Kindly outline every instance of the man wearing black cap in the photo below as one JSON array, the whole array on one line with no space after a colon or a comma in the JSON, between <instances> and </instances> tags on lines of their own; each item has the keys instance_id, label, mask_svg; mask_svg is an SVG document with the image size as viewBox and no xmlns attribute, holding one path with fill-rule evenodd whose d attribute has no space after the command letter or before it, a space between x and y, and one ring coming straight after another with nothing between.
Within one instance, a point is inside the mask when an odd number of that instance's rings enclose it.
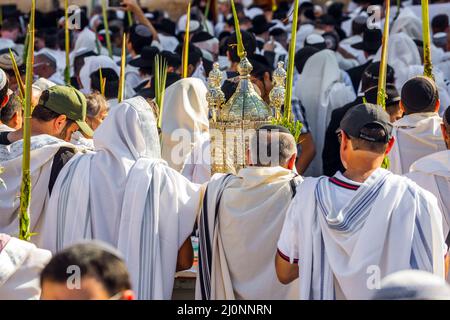
<instances>
[{"instance_id":1,"label":"man wearing black cap","mask_svg":"<svg viewBox=\"0 0 450 320\"><path fill-rule=\"evenodd\" d=\"M300 184L303 179L292 171L295 165L296 145L294 138L287 129L279 126L267 125L257 130L251 138L247 155L250 165L246 168L240 170L237 176L231 175L211 180L207 186L207 194L203 201L202 218L199 223L199 230L205 230L200 236L200 243L208 242L207 246L214 249L207 252L200 249L202 261L212 261L217 267L211 277L205 276L211 271L199 262L200 288L196 293L197 298L210 299L297 299L298 295L293 286L284 286L278 282L272 260L276 247L276 243L285 217L285 213L295 192L296 185ZM217 230L209 230L207 220L213 221L217 219ZM208 232L218 233L221 240L217 242L217 237L207 237ZM221 259L223 253L227 257L226 261ZM211 287L210 292L204 290ZM231 205L238 202L239 206ZM218 206L219 196L221 200Z\"/></svg>"},{"instance_id":2,"label":"man wearing black cap","mask_svg":"<svg viewBox=\"0 0 450 320\"><path fill-rule=\"evenodd\" d=\"M421 158L432 153L445 150L445 145L442 139L440 127L442 120L437 112L440 106L439 96L437 87L435 83L432 79L421 76L417 76L407 81L402 88L400 105L405 114L403 118L395 122L393 135L397 142L392 151L389 157L390 161L390 169L393 173L400 174L404 174L408 172L412 163Z\"/></svg>"},{"instance_id":3,"label":"man wearing black cap","mask_svg":"<svg viewBox=\"0 0 450 320\"><path fill-rule=\"evenodd\" d=\"M444 114L443 121L441 125L442 136L446 146L446 150L428 155L418 160L411 165L410 171L406 176L418 184L418 185L434 194L438 200L443 216L443 226L444 236L446 239L447 246L450 246L450 196L450 107L448 107Z\"/></svg>"},{"instance_id":4,"label":"man wearing black cap","mask_svg":"<svg viewBox=\"0 0 450 320\"><path fill-rule=\"evenodd\" d=\"M259 49L262 50L266 42L269 41L269 29L275 25L275 23L269 22L267 20L265 16L266 15L256 15L252 20L252 27L249 31L254 33L255 34L258 46Z\"/></svg>"},{"instance_id":5,"label":"man wearing black cap","mask_svg":"<svg viewBox=\"0 0 450 320\"><path fill-rule=\"evenodd\" d=\"M364 54L367 61L366 63L354 68L348 70L348 73L352 81L355 92L359 92L359 88L361 79L365 69L372 63L373 57L381 46L382 42L382 33L380 29L365 29L363 36L363 41L352 45L352 48L364 51Z\"/></svg>"},{"instance_id":6,"label":"man wearing black cap","mask_svg":"<svg viewBox=\"0 0 450 320\"><path fill-rule=\"evenodd\" d=\"M132 88L137 92L150 84L150 79L153 74L154 70L154 60L156 56L159 52L158 48L151 46L146 46L142 48L140 55L130 61L129 65L137 69L139 73L139 82Z\"/></svg>"},{"instance_id":7,"label":"man wearing black cap","mask_svg":"<svg viewBox=\"0 0 450 320\"><path fill-rule=\"evenodd\" d=\"M362 93L357 96L356 100L340 108L334 110L331 115L331 119L326 132L322 157L324 174L328 176L332 176L339 170L343 172L344 168L339 155L339 151L340 145L335 132L339 127L341 121L348 110L357 105L363 103L364 99L364 92L370 88L377 87L378 83L379 68L380 62L376 62L369 65L369 66L362 75L361 84L361 89ZM394 83L394 69L388 65L387 70L387 83Z\"/></svg>"},{"instance_id":8,"label":"man wearing black cap","mask_svg":"<svg viewBox=\"0 0 450 320\"><path fill-rule=\"evenodd\" d=\"M394 144L389 116L379 105L361 104L349 110L341 122L338 132L341 141L340 154L345 167L345 173L339 172L331 178L322 176L305 180L299 187L288 212L278 244L278 253L276 259L276 268L279 280L286 284L300 277L299 285L300 299L350 299L371 299L374 289L369 285L372 268L376 267L377 275L382 278L401 269L417 269L433 273L444 279L444 259L441 214L434 196L408 179L393 174L380 166Z\"/></svg>"}]
</instances>

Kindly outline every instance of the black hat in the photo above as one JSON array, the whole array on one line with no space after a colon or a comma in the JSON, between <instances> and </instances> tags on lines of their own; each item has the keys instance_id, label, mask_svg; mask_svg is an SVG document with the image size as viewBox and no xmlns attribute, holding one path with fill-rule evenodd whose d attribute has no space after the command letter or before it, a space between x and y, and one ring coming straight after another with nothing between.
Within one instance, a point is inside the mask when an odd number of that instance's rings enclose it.
<instances>
[{"instance_id":1,"label":"black hat","mask_svg":"<svg viewBox=\"0 0 450 320\"><path fill-rule=\"evenodd\" d=\"M157 31L166 33L170 35L175 36L176 32L176 24L172 21L170 19L164 18L159 22L161 23L156 23L154 26Z\"/></svg>"},{"instance_id":2,"label":"black hat","mask_svg":"<svg viewBox=\"0 0 450 320\"><path fill-rule=\"evenodd\" d=\"M140 68L153 68L154 62L155 57L159 52L158 48L151 46L147 46L142 49L142 50L141 54L137 57L131 60L129 63L132 66Z\"/></svg>"},{"instance_id":3,"label":"black hat","mask_svg":"<svg viewBox=\"0 0 450 320\"><path fill-rule=\"evenodd\" d=\"M375 52L381 47L382 43L382 31L379 29L376 28L372 29L366 29L364 32L363 37L363 41L358 43L353 44L352 47L359 50L363 50L369 52Z\"/></svg>"},{"instance_id":4,"label":"black hat","mask_svg":"<svg viewBox=\"0 0 450 320\"><path fill-rule=\"evenodd\" d=\"M319 17L318 23L322 25L334 26L336 25L336 21L334 17L328 14L325 14Z\"/></svg>"},{"instance_id":5,"label":"black hat","mask_svg":"<svg viewBox=\"0 0 450 320\"><path fill-rule=\"evenodd\" d=\"M378 61L376 62L372 62L364 71L364 77L369 79L374 82L377 82L379 78L380 62ZM395 81L395 72L393 68L389 65L387 65L386 72L386 82L389 83L394 83Z\"/></svg>"},{"instance_id":6,"label":"black hat","mask_svg":"<svg viewBox=\"0 0 450 320\"><path fill-rule=\"evenodd\" d=\"M310 46L306 46L296 52L294 60L295 62L295 66L298 72L301 74L306 63L309 58L316 53L320 51L320 50L314 47Z\"/></svg>"},{"instance_id":7,"label":"black hat","mask_svg":"<svg viewBox=\"0 0 450 320\"><path fill-rule=\"evenodd\" d=\"M268 31L269 29L275 25L276 24L271 22L269 23L266 18L265 15L256 15L252 20L252 28L249 30L257 35L261 34Z\"/></svg>"},{"instance_id":8,"label":"black hat","mask_svg":"<svg viewBox=\"0 0 450 320\"><path fill-rule=\"evenodd\" d=\"M273 36L279 36L284 34L288 34L287 33L284 29L277 27L270 30L270 35Z\"/></svg>"},{"instance_id":9,"label":"black hat","mask_svg":"<svg viewBox=\"0 0 450 320\"><path fill-rule=\"evenodd\" d=\"M203 31L199 31L201 32L196 33L192 36L191 41L193 43L198 43L210 40L214 38L209 32Z\"/></svg>"},{"instance_id":10,"label":"black hat","mask_svg":"<svg viewBox=\"0 0 450 320\"><path fill-rule=\"evenodd\" d=\"M181 56L178 54L170 51L164 50L165 51L161 51L160 55L166 59L168 66L176 68L176 69L181 66Z\"/></svg>"},{"instance_id":11,"label":"black hat","mask_svg":"<svg viewBox=\"0 0 450 320\"><path fill-rule=\"evenodd\" d=\"M436 103L439 98L439 95L437 87L434 81L428 77L420 76L416 76L405 83L402 88L401 95L401 100L403 105L408 111L417 112L425 112L434 109Z\"/></svg>"},{"instance_id":12,"label":"black hat","mask_svg":"<svg viewBox=\"0 0 450 320\"><path fill-rule=\"evenodd\" d=\"M339 131L341 130L351 137L361 139L372 142L381 142L386 143L390 140L392 132L392 126L389 115L380 106L372 104L365 103L353 107L347 111L344 117L341 121ZM362 129L372 125L377 125L383 128L385 134L381 137L374 137L361 132Z\"/></svg>"},{"instance_id":13,"label":"black hat","mask_svg":"<svg viewBox=\"0 0 450 320\"><path fill-rule=\"evenodd\" d=\"M400 96L394 84L386 84L386 90L385 97L386 95L385 104L386 106L390 106L396 104L401 101L400 100ZM365 96L367 102L373 104L377 104L378 88L379 87L375 86L370 88L364 92L364 98Z\"/></svg>"}]
</instances>

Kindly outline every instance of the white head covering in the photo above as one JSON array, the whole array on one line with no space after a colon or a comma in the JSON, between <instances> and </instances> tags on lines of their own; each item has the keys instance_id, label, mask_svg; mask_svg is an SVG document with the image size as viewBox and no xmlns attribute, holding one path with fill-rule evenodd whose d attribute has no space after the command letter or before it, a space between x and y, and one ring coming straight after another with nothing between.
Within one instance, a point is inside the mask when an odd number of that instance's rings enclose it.
<instances>
[{"instance_id":1,"label":"white head covering","mask_svg":"<svg viewBox=\"0 0 450 320\"><path fill-rule=\"evenodd\" d=\"M128 175L138 159L142 157L160 159L160 147L155 118L144 98L137 97L125 101L110 109L108 116L95 132L93 138L97 153L92 153L75 157L63 168L54 187L54 196L50 202L43 228L45 232L43 244L45 248L54 251L59 250L64 246L77 242L84 237L84 224L78 221L84 221L88 211L92 214L94 222L90 229L95 239L103 240L111 244L117 245L119 222ZM66 216L66 226L58 226L57 212ZM63 233L57 235L56 228L61 228ZM71 228L71 232L64 232L64 228ZM70 192L64 193L66 186Z\"/></svg>"},{"instance_id":2,"label":"white head covering","mask_svg":"<svg viewBox=\"0 0 450 320\"><path fill-rule=\"evenodd\" d=\"M314 54L307 62L295 88L296 95L300 100L306 111L306 115L317 150L316 157L312 164L308 174L317 175L322 171L322 163L321 158L325 135L326 128L331 117L331 113L333 109L340 107L354 100L355 96L353 89L345 85L341 80L341 74L335 54L333 51L327 49Z\"/></svg>"},{"instance_id":3,"label":"white head covering","mask_svg":"<svg viewBox=\"0 0 450 320\"><path fill-rule=\"evenodd\" d=\"M450 300L450 286L445 281L445 280L431 273L419 270L403 270L386 276L381 283L381 289L377 290L373 299L378 300Z\"/></svg>"},{"instance_id":4,"label":"white head covering","mask_svg":"<svg viewBox=\"0 0 450 320\"><path fill-rule=\"evenodd\" d=\"M107 56L93 56L85 58L85 62L84 66L80 69L80 78L83 89L79 90L85 94L91 94L91 80L90 75L100 69L107 69L105 68L113 69L117 73L118 77L120 73L120 68L112 59Z\"/></svg>"},{"instance_id":5,"label":"white head covering","mask_svg":"<svg viewBox=\"0 0 450 320\"><path fill-rule=\"evenodd\" d=\"M421 65L422 63L420 55L416 45L410 37L404 33L398 33L396 34L391 34L389 38L388 53L388 64L394 68L396 81L397 90L401 90L404 83L409 79L410 70L410 66ZM374 61L380 61L381 55L381 47L375 56Z\"/></svg>"},{"instance_id":6,"label":"white head covering","mask_svg":"<svg viewBox=\"0 0 450 320\"><path fill-rule=\"evenodd\" d=\"M128 267L133 285L139 299L170 299L172 293L178 250L192 231L199 201L199 187L191 184L179 174L165 165L160 158L160 147L155 118L148 103L140 96L125 101L112 108L107 118L94 133L94 141L98 153L78 156L63 168L54 187L44 223L45 237L45 247L55 251L84 239L96 239L104 241L118 248L123 255Z\"/></svg>"},{"instance_id":7,"label":"white head covering","mask_svg":"<svg viewBox=\"0 0 450 320\"><path fill-rule=\"evenodd\" d=\"M162 158L167 161L170 167L179 171L181 170L186 156L191 151L192 147L202 134L209 131L208 110L208 104L206 99L207 89L203 82L199 79L193 78L186 78L178 81L166 89L164 100L164 107L162 115ZM183 134L189 134L189 141L181 140L184 142L180 159L175 159L176 155L172 155L176 147L181 147L180 140L176 136L176 129L184 129Z\"/></svg>"}]
</instances>

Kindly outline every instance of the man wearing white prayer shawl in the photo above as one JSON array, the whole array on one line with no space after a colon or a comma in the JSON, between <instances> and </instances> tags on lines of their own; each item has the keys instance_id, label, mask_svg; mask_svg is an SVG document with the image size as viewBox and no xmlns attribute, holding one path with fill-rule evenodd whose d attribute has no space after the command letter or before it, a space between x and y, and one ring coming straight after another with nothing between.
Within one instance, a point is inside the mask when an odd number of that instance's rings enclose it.
<instances>
[{"instance_id":1,"label":"man wearing white prayer shawl","mask_svg":"<svg viewBox=\"0 0 450 320\"><path fill-rule=\"evenodd\" d=\"M178 171L181 171L186 160L194 145L199 141L204 141L209 140L208 104L206 100L207 89L203 82L199 79L193 78L186 78L178 81L173 84L166 89L164 100L164 107L162 111L161 139L162 157L168 164L172 168Z\"/></svg>"},{"instance_id":2,"label":"man wearing white prayer shawl","mask_svg":"<svg viewBox=\"0 0 450 320\"><path fill-rule=\"evenodd\" d=\"M72 133L80 128L89 136L93 133L85 122L86 108L86 101L83 94L77 90L66 86L55 86L43 92L38 104L33 110L31 122L30 169L32 187L30 209L31 214L30 221L30 231L37 234L30 239L39 246L42 238L41 226L44 212L57 177L62 168L77 151L76 147L69 143ZM7 188L0 188L0 232L11 234L16 234L19 226L18 215L20 203L19 199L22 177L23 132L21 128L16 131L0 133L0 167L5 168L2 176Z\"/></svg>"},{"instance_id":3,"label":"man wearing white prayer shawl","mask_svg":"<svg viewBox=\"0 0 450 320\"><path fill-rule=\"evenodd\" d=\"M40 283L39 281L40 273L51 258L51 254L49 251L37 248L34 244L11 237L6 234L0 233L0 300L39 300L41 293Z\"/></svg>"},{"instance_id":4,"label":"man wearing white prayer shawl","mask_svg":"<svg viewBox=\"0 0 450 320\"><path fill-rule=\"evenodd\" d=\"M316 155L305 174L305 176L319 176L322 172L322 154L326 129L331 118L331 114L333 110L355 100L356 96L352 87L346 86L342 80L340 70L334 53L330 50L326 49L315 54L307 61L299 80L295 88L295 93L304 107L316 149Z\"/></svg>"},{"instance_id":5,"label":"man wearing white prayer shawl","mask_svg":"<svg viewBox=\"0 0 450 320\"><path fill-rule=\"evenodd\" d=\"M207 185L199 222L199 274L196 287L196 298L209 300L288 299L297 299L296 284L285 286L278 282L273 261L276 250L277 240L282 227L286 211L295 192L296 185L302 182L302 178L294 173L296 154L296 145L294 139L287 129L279 126L268 125L260 128L251 139L250 147L247 156L251 165L240 170L236 176L216 174Z\"/></svg>"},{"instance_id":6,"label":"man wearing white prayer shawl","mask_svg":"<svg viewBox=\"0 0 450 320\"><path fill-rule=\"evenodd\" d=\"M192 249L189 236L193 230L200 199L200 186L191 183L177 172L167 166L161 158L159 140L155 118L148 103L140 96L125 101L111 109L108 116L95 132L94 143L97 152L74 157L61 172L55 184L43 224L44 236L43 247L55 252L82 239L96 239L104 241L118 248L123 254L131 275L133 287L139 299L170 299L172 292L177 262L177 254L180 250L180 263L184 259L189 262L180 264L179 268L190 268L192 261Z\"/></svg>"},{"instance_id":7,"label":"man wearing white prayer shawl","mask_svg":"<svg viewBox=\"0 0 450 320\"><path fill-rule=\"evenodd\" d=\"M447 150L428 155L418 160L411 165L410 172L405 175L418 184L418 185L434 194L438 200L443 217L443 227L444 237L447 238L447 244L450 239L446 237L448 236L450 229L450 149L450 106L446 111L441 127L444 140L447 147Z\"/></svg>"},{"instance_id":8,"label":"man wearing white prayer shawl","mask_svg":"<svg viewBox=\"0 0 450 320\"><path fill-rule=\"evenodd\" d=\"M389 116L379 105L361 104L349 110L341 122L339 134L341 138L340 155L346 171L336 173L334 177L323 177L307 179L297 188L297 193L288 211L278 244L276 263L277 274L281 283L289 283L299 277L300 299L370 299L374 293L373 270L382 278L399 270L416 269L430 272L444 279L444 257L446 250L442 228L442 219L436 197L410 180L380 168L386 153L390 150L394 142L391 136L392 127L389 121Z\"/></svg>"},{"instance_id":9,"label":"man wearing white prayer shawl","mask_svg":"<svg viewBox=\"0 0 450 320\"><path fill-rule=\"evenodd\" d=\"M406 115L394 123L393 136L396 142L389 156L390 162L390 171L401 175L409 172L409 169L413 162L427 155L446 149L441 133L441 128L442 118L437 114L440 104L439 95L434 80L421 76L413 78L406 82L402 89L400 106Z\"/></svg>"}]
</instances>

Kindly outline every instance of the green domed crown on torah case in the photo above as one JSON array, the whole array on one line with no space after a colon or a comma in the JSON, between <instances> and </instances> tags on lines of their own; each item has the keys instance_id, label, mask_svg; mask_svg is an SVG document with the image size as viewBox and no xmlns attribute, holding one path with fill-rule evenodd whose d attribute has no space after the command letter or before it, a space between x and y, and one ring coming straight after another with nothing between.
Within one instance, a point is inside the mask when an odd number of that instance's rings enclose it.
<instances>
[{"instance_id":1,"label":"green domed crown on torah case","mask_svg":"<svg viewBox=\"0 0 450 320\"><path fill-rule=\"evenodd\" d=\"M285 86L286 72L283 68L283 62L279 62L278 66L273 75L273 88L270 93L270 105L267 105L255 90L250 80L250 76L253 66L244 54L238 66L239 80L236 90L229 100L225 102L225 96L221 89L222 75L218 62L214 64L208 78L208 86L207 101L212 116L210 122L211 152L211 173L236 173L242 168L247 167L246 151L249 145L249 139L254 131L263 125L270 124L272 119L280 116L285 94Z\"/></svg>"}]
</instances>

